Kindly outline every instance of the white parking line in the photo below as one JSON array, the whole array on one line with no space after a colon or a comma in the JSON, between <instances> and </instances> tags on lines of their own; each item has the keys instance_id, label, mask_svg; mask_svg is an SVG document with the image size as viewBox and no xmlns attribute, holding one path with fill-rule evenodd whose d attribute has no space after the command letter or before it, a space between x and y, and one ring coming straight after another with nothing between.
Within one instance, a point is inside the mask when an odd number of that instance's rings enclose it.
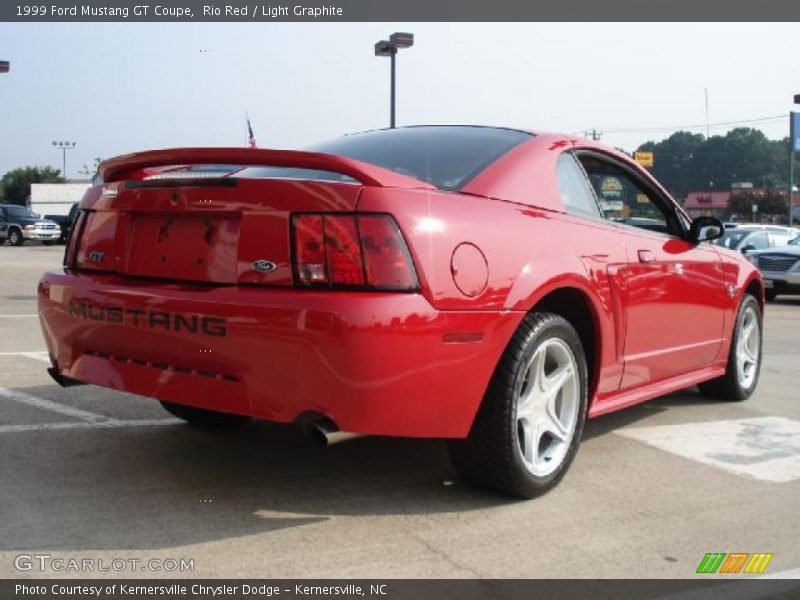
<instances>
[{"instance_id":1,"label":"white parking line","mask_svg":"<svg viewBox=\"0 0 800 600\"><path fill-rule=\"evenodd\" d=\"M759 577L761 579L800 579L800 568L793 569Z\"/></svg>"},{"instance_id":2,"label":"white parking line","mask_svg":"<svg viewBox=\"0 0 800 600\"><path fill-rule=\"evenodd\" d=\"M116 420L94 413L75 408L15 390L0 387L0 398L4 398L8 400L40 409L76 418L91 424L95 424L105 422L116 422Z\"/></svg>"},{"instance_id":3,"label":"white parking line","mask_svg":"<svg viewBox=\"0 0 800 600\"><path fill-rule=\"evenodd\" d=\"M49 354L47 351L29 351L27 352L0 352L0 356L21 356L45 362L50 363Z\"/></svg>"},{"instance_id":4,"label":"white parking line","mask_svg":"<svg viewBox=\"0 0 800 600\"><path fill-rule=\"evenodd\" d=\"M7 433L12 433L82 429L101 429L156 426L179 424L183 422L175 418L161 418L159 419L125 420L118 420L112 419L102 422L91 423L83 421L77 422L47 423L34 424L4 425L0 426L0 434Z\"/></svg>"},{"instance_id":5,"label":"white parking line","mask_svg":"<svg viewBox=\"0 0 800 600\"><path fill-rule=\"evenodd\" d=\"M2 314L4 315L0 315L0 318L34 318L40 316L37 314Z\"/></svg>"}]
</instances>

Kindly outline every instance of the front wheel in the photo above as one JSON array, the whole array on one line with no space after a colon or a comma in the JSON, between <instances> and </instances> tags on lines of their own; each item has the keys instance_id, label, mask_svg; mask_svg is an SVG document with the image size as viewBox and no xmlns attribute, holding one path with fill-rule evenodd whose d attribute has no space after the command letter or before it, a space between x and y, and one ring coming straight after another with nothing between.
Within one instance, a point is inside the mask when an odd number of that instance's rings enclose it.
<instances>
[{"instance_id":1,"label":"front wheel","mask_svg":"<svg viewBox=\"0 0 800 600\"><path fill-rule=\"evenodd\" d=\"M512 338L496 369L468 437L462 440L450 440L448 444L451 460L466 481L474 485L518 497L529 498L542 494L556 485L565 474L578 449L586 415L587 399L587 365L579 336L571 324L559 315L546 313L531 313L524 320Z\"/></svg>"},{"instance_id":2,"label":"front wheel","mask_svg":"<svg viewBox=\"0 0 800 600\"><path fill-rule=\"evenodd\" d=\"M16 228L10 230L8 234L8 239L9 243L13 246L20 246L24 244L24 239L20 231Z\"/></svg>"},{"instance_id":3,"label":"front wheel","mask_svg":"<svg viewBox=\"0 0 800 600\"><path fill-rule=\"evenodd\" d=\"M708 382L702 383L698 386L701 393L708 397L733 401L743 401L750 397L756 387L760 373L762 354L762 321L760 304L753 295L746 294L743 298L738 310L732 338L726 370L724 375Z\"/></svg>"},{"instance_id":4,"label":"front wheel","mask_svg":"<svg viewBox=\"0 0 800 600\"><path fill-rule=\"evenodd\" d=\"M249 421L251 417L208 410L170 402L161 401L162 407L171 414L193 425L209 428L229 428L243 425Z\"/></svg>"}]
</instances>

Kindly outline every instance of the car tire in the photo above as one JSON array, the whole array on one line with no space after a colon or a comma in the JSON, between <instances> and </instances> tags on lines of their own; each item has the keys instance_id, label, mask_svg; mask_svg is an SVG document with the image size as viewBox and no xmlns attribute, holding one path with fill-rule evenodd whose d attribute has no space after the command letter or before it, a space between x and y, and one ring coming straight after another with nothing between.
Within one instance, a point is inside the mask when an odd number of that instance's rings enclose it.
<instances>
[{"instance_id":1,"label":"car tire","mask_svg":"<svg viewBox=\"0 0 800 600\"><path fill-rule=\"evenodd\" d=\"M24 242L24 238L21 232L16 228L11 228L8 233L8 241L10 245L15 246L22 246Z\"/></svg>"},{"instance_id":2,"label":"car tire","mask_svg":"<svg viewBox=\"0 0 800 600\"><path fill-rule=\"evenodd\" d=\"M775 300L777 296L777 294L776 290L772 289L768 289L766 290L765 291L765 300L770 302Z\"/></svg>"},{"instance_id":3,"label":"car tire","mask_svg":"<svg viewBox=\"0 0 800 600\"><path fill-rule=\"evenodd\" d=\"M203 409L165 401L160 401L163 408L172 415L193 425L208 428L228 428L240 426L251 420L251 417Z\"/></svg>"},{"instance_id":4,"label":"car tire","mask_svg":"<svg viewBox=\"0 0 800 600\"><path fill-rule=\"evenodd\" d=\"M466 482L476 486L516 497L530 498L543 494L555 486L565 474L577 451L586 417L588 389L586 359L579 336L571 324L559 315L547 313L529 313L517 329L496 368L467 438L448 441L448 449L453 464Z\"/></svg>"},{"instance_id":5,"label":"car tire","mask_svg":"<svg viewBox=\"0 0 800 600\"><path fill-rule=\"evenodd\" d=\"M725 375L698 385L699 389L704 396L717 399L732 401L743 401L751 396L757 385L760 373L763 351L762 311L758 301L752 294L745 294L737 312Z\"/></svg>"}]
</instances>

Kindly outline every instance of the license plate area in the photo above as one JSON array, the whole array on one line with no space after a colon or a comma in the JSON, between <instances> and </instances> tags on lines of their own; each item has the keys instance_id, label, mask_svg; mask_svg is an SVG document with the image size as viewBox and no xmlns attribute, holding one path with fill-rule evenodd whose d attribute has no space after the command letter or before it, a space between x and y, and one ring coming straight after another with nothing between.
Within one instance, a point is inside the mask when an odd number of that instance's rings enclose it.
<instances>
[{"instance_id":1,"label":"license plate area","mask_svg":"<svg viewBox=\"0 0 800 600\"><path fill-rule=\"evenodd\" d=\"M239 215L223 215L137 214L133 213L130 220L127 250L126 270L127 274L159 278L225 283L235 283L237 279L237 262L240 221Z\"/></svg>"}]
</instances>

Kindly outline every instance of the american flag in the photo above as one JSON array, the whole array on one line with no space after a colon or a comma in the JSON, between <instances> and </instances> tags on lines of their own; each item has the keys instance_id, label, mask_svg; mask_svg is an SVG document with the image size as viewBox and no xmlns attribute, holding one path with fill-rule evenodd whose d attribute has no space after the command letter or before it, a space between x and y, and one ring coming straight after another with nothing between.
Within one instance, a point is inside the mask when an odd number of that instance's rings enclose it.
<instances>
[{"instance_id":1,"label":"american flag","mask_svg":"<svg viewBox=\"0 0 800 600\"><path fill-rule=\"evenodd\" d=\"M247 117L248 140L248 147L253 148L257 147L256 141L250 122L249 117Z\"/></svg>"}]
</instances>

